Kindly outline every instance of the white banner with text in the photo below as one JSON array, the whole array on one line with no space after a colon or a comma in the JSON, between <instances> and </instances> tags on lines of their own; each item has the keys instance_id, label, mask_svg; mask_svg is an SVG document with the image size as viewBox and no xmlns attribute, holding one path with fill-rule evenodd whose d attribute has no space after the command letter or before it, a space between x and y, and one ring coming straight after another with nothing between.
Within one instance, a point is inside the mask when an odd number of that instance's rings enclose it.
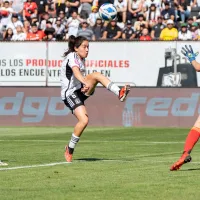
<instances>
[{"instance_id":1,"label":"white banner with text","mask_svg":"<svg viewBox=\"0 0 200 200\"><path fill-rule=\"evenodd\" d=\"M192 67L181 53L181 48L185 45L191 45L196 53L199 49L200 42L179 41L161 42L157 41L141 42L123 42L91 42L89 54L85 64L87 74L98 71L119 85L123 85L125 83L130 83L131 85L151 87L162 86L190 86L188 87L200 86L199 77L200 79L200 74L189 70L193 69ZM62 54L68 49L68 42L19 42L15 43L11 42L2 42L1 45L0 70L0 86L60 86L60 79L59 77L61 64L63 59ZM200 63L200 55L197 59Z\"/></svg>"}]
</instances>

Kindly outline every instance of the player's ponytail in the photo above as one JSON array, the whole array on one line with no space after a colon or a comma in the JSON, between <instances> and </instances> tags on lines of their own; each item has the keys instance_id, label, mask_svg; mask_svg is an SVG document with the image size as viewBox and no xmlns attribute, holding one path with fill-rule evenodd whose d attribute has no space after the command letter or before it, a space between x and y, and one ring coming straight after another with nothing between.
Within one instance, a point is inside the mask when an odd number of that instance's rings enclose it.
<instances>
[{"instance_id":1,"label":"player's ponytail","mask_svg":"<svg viewBox=\"0 0 200 200\"><path fill-rule=\"evenodd\" d=\"M66 57L69 53L74 52L75 52L75 47L77 48L81 45L83 41L88 41L85 37L81 36L76 37L72 35L71 35L68 40L68 49L65 53L64 51L63 57Z\"/></svg>"},{"instance_id":2,"label":"player's ponytail","mask_svg":"<svg viewBox=\"0 0 200 200\"><path fill-rule=\"evenodd\" d=\"M65 52L64 53L63 57L65 57L70 53L76 51L74 50L76 37L73 35L71 35L68 40L68 50Z\"/></svg>"}]
</instances>

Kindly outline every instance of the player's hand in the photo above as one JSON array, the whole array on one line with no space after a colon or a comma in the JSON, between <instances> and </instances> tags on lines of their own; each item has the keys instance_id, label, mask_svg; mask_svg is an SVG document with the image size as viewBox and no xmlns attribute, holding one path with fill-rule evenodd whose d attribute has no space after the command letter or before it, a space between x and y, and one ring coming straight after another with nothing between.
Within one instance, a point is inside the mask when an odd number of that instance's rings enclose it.
<instances>
[{"instance_id":1,"label":"player's hand","mask_svg":"<svg viewBox=\"0 0 200 200\"><path fill-rule=\"evenodd\" d=\"M86 93L89 89L89 88L85 86L84 85L82 89L81 87L81 92Z\"/></svg>"},{"instance_id":2,"label":"player's hand","mask_svg":"<svg viewBox=\"0 0 200 200\"><path fill-rule=\"evenodd\" d=\"M194 53L191 45L190 44L188 49L187 45L185 45L185 49L183 46L181 52L189 61L190 62L194 61L199 53L199 52Z\"/></svg>"},{"instance_id":3,"label":"player's hand","mask_svg":"<svg viewBox=\"0 0 200 200\"><path fill-rule=\"evenodd\" d=\"M85 93L86 92L88 91L90 87L89 83L85 82L84 81L83 88L81 88L81 92Z\"/></svg>"}]
</instances>

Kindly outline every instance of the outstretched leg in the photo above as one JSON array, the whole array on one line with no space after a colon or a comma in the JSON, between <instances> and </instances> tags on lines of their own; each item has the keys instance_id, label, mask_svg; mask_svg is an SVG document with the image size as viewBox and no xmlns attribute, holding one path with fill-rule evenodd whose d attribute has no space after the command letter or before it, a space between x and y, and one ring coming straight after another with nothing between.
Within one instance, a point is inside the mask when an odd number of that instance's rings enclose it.
<instances>
[{"instance_id":1,"label":"outstretched leg","mask_svg":"<svg viewBox=\"0 0 200 200\"><path fill-rule=\"evenodd\" d=\"M66 146L65 157L67 161L67 162L71 162L74 149L79 140L82 133L86 127L88 123L88 117L86 109L84 105L81 105L74 109L74 114L78 120L78 122L75 127L74 129L74 133L72 134L71 139L68 146ZM119 97L120 101L124 101L126 97L130 90L130 86L128 85L127 85L122 88L121 89L107 78L101 74L97 72L90 74L85 77L86 81L88 82L90 86L89 90L85 93L86 96L90 96L94 90L97 84L100 83L109 90L111 91Z\"/></svg>"},{"instance_id":2,"label":"outstretched leg","mask_svg":"<svg viewBox=\"0 0 200 200\"><path fill-rule=\"evenodd\" d=\"M180 169L181 166L185 163L187 163L191 161L192 159L190 155L191 152L198 140L200 136L200 116L199 116L193 127L190 131L187 137L185 142L184 149L183 153L180 159L171 166L170 170L172 171Z\"/></svg>"},{"instance_id":3,"label":"outstretched leg","mask_svg":"<svg viewBox=\"0 0 200 200\"><path fill-rule=\"evenodd\" d=\"M122 88L120 89L117 85L112 82L106 77L101 74L102 73L96 72L91 74L90 74L85 77L86 81L90 82L90 85L94 86L92 87L84 94L89 96L94 90L97 84L100 83L109 90L118 96L120 101L124 101L130 90L130 85L126 85Z\"/></svg>"}]
</instances>

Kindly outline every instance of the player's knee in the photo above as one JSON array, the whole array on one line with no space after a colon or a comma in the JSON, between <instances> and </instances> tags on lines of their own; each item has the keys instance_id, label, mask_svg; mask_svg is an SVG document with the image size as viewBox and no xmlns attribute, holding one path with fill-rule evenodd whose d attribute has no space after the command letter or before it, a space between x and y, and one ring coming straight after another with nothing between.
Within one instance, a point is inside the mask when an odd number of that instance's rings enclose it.
<instances>
[{"instance_id":1,"label":"player's knee","mask_svg":"<svg viewBox=\"0 0 200 200\"><path fill-rule=\"evenodd\" d=\"M101 76L103 75L99 72L95 72L94 71L93 76L95 80L95 81L99 81L100 76Z\"/></svg>"},{"instance_id":2,"label":"player's knee","mask_svg":"<svg viewBox=\"0 0 200 200\"><path fill-rule=\"evenodd\" d=\"M99 76L101 74L98 72L93 72L92 74L92 78L96 80Z\"/></svg>"},{"instance_id":3,"label":"player's knee","mask_svg":"<svg viewBox=\"0 0 200 200\"><path fill-rule=\"evenodd\" d=\"M100 76L102 74L99 72L94 72L94 74L93 72L94 76Z\"/></svg>"},{"instance_id":4,"label":"player's knee","mask_svg":"<svg viewBox=\"0 0 200 200\"><path fill-rule=\"evenodd\" d=\"M87 115L86 114L83 118L82 116L81 123L85 126L87 126L89 122L89 119Z\"/></svg>"}]
</instances>

